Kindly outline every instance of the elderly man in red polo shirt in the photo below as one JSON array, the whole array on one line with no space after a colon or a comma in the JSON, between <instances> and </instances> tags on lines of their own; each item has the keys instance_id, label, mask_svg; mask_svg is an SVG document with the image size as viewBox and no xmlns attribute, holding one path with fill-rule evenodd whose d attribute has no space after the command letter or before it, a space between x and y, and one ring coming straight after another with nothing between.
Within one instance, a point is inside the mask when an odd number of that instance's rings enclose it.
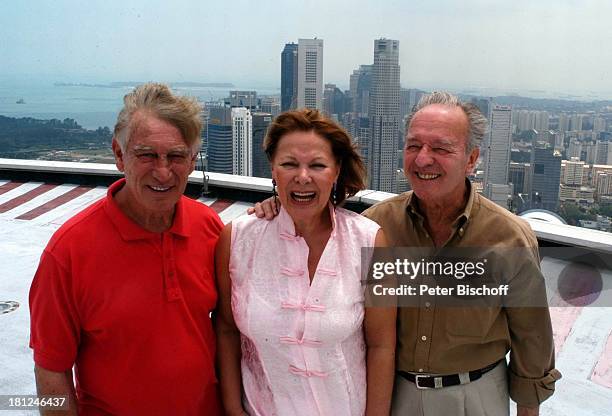
<instances>
[{"instance_id":1,"label":"elderly man in red polo shirt","mask_svg":"<svg viewBox=\"0 0 612 416\"><path fill-rule=\"evenodd\" d=\"M67 222L54 234L43 254L30 291L31 327L31 346L34 351L36 381L39 395L65 395L70 397L70 414L101 415L217 415L220 410L214 367L215 341L210 318L217 297L213 280L213 252L222 224L217 215L206 206L183 196L188 176L192 172L200 142L200 108L195 100L173 95L166 85L150 83L140 86L124 98L125 104L118 117L112 144L117 166L126 176L110 186L106 198L85 209ZM73 367L77 385L73 384Z\"/></svg>"}]
</instances>

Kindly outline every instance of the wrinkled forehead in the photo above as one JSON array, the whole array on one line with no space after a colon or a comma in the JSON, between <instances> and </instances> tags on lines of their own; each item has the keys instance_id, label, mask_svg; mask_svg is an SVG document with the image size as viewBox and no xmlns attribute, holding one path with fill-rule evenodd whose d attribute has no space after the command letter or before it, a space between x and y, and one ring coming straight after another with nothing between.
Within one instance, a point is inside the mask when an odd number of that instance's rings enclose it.
<instances>
[{"instance_id":1,"label":"wrinkled forehead","mask_svg":"<svg viewBox=\"0 0 612 416\"><path fill-rule=\"evenodd\" d=\"M151 138L155 143L162 144L167 144L169 147L189 149L189 146L178 127L149 113L139 112L133 115L130 125L129 130L130 135L128 144L134 148L137 146L142 147L152 147Z\"/></svg>"}]
</instances>

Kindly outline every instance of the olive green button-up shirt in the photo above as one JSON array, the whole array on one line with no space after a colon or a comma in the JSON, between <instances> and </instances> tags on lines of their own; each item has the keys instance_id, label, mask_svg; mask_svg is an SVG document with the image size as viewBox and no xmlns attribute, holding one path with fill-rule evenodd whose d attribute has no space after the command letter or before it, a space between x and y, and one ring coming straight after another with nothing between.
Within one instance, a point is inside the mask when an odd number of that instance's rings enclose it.
<instances>
[{"instance_id":1,"label":"olive green button-up shirt","mask_svg":"<svg viewBox=\"0 0 612 416\"><path fill-rule=\"evenodd\" d=\"M509 308L499 307L479 308L457 307L437 307L434 302L421 302L421 307L403 307L398 310L397 347L397 370L420 373L453 374L483 368L503 358L510 350L509 375L510 397L520 405L536 406L554 393L554 381L562 377L554 367L554 346L549 312L547 307L519 307ZM526 222L476 193L470 184L470 195L464 210L454 222L452 233L444 247L525 247L528 259L534 263L533 271L539 272L538 243L534 233ZM419 212L417 199L412 192L407 192L377 204L365 211L363 215L377 222L384 231L391 247L433 247L434 243L425 228L423 215Z\"/></svg>"}]
</instances>

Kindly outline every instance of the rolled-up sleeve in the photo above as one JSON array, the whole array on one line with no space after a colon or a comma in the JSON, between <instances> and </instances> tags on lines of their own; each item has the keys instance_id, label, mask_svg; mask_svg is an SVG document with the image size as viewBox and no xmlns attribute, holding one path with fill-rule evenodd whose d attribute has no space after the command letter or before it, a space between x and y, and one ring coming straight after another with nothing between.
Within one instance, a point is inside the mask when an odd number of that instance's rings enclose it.
<instances>
[{"instance_id":1,"label":"rolled-up sleeve","mask_svg":"<svg viewBox=\"0 0 612 416\"><path fill-rule=\"evenodd\" d=\"M511 346L509 370L509 390L510 396L517 404L530 407L537 406L553 394L555 387L555 381L561 378L561 373L554 368L554 346L549 311L547 307L507 308L511 342Z\"/></svg>"}]
</instances>

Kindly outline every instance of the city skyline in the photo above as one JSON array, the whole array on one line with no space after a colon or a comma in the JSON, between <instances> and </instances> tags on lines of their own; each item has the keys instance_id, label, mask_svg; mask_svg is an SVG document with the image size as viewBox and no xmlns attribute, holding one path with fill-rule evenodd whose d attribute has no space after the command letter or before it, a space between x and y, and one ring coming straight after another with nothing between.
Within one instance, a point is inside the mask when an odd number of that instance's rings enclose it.
<instances>
[{"instance_id":1,"label":"city skyline","mask_svg":"<svg viewBox=\"0 0 612 416\"><path fill-rule=\"evenodd\" d=\"M374 38L399 39L403 52L399 61L403 86L422 88L518 91L579 93L588 97L590 90L602 97L612 98L612 81L606 72L612 63L612 51L604 46L611 38L610 31L599 20L612 11L612 4L601 0L528 2L521 0L511 4L481 0L396 3L364 1L339 1L323 5L316 2L276 2L265 4L237 1L230 6L183 0L172 4L134 0L128 6L116 7L120 3L94 1L83 4L71 0L12 3L3 10L1 58L0 81L43 79L72 82L138 80L227 82L280 87L280 51L285 43L301 38L325 39L324 83L334 83L345 89L353 69L370 60ZM280 7L292 13L279 13Z\"/></svg>"}]
</instances>

